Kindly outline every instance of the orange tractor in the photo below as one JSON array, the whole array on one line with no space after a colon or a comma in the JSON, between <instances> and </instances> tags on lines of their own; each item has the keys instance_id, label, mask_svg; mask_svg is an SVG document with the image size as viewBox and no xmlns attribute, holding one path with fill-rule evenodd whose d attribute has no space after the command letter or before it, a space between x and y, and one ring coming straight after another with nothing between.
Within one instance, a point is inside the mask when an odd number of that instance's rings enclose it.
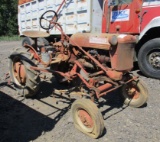
<instances>
[{"instance_id":1,"label":"orange tractor","mask_svg":"<svg viewBox=\"0 0 160 142\"><path fill-rule=\"evenodd\" d=\"M97 138L102 135L104 128L104 124L102 115L95 102L98 102L98 99L115 90L121 88L122 92L121 93L124 99L124 103L129 106L135 107L139 107L145 104L148 97L148 93L146 87L137 77L133 76L130 72L132 70L133 66L134 48L137 41L136 37L132 35L120 34L109 34L105 33L101 34L81 33L74 34L70 37L64 33L62 27L57 21L57 15L55 11L51 20L47 21L49 23L47 28L43 27L42 20L46 20L44 15L48 13L46 12L40 17L40 23L41 27L48 31L27 31L23 32L24 35L32 38L35 42L31 45L24 44L24 47L15 49L9 58L10 75L19 95L22 95L26 97L31 97L35 95L39 89L41 81L40 77L40 73L47 72L53 74L59 83L67 83L72 85L71 89L80 92L79 99L74 102L71 109L75 126L81 131L93 138ZM61 37L50 43L50 46L46 46L45 43L37 43L37 37L45 37L49 36L49 32L53 27L58 29L61 33Z\"/></svg>"}]
</instances>

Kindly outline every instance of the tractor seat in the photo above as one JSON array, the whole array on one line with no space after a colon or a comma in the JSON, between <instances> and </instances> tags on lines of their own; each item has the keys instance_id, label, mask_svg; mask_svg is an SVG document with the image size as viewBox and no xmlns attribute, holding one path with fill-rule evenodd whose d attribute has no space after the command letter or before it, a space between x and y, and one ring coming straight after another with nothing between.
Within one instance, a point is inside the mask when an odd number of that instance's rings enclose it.
<instances>
[{"instance_id":1,"label":"tractor seat","mask_svg":"<svg viewBox=\"0 0 160 142\"><path fill-rule=\"evenodd\" d=\"M48 37L50 34L44 31L24 31L22 34L28 37L34 38L43 37Z\"/></svg>"}]
</instances>

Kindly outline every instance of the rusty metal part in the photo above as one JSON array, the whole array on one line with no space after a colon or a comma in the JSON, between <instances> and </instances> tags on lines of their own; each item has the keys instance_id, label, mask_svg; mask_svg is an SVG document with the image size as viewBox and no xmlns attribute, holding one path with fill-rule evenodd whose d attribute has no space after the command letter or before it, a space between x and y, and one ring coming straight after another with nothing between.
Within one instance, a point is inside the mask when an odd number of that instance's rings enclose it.
<instances>
[{"instance_id":1,"label":"rusty metal part","mask_svg":"<svg viewBox=\"0 0 160 142\"><path fill-rule=\"evenodd\" d=\"M56 57L52 58L51 64L59 63L63 61L67 61L70 57L70 52L67 53L69 54L59 53Z\"/></svg>"},{"instance_id":2,"label":"rusty metal part","mask_svg":"<svg viewBox=\"0 0 160 142\"><path fill-rule=\"evenodd\" d=\"M34 38L42 37L46 37L50 36L50 34L46 32L42 31L24 31L22 34L29 37Z\"/></svg>"},{"instance_id":3,"label":"rusty metal part","mask_svg":"<svg viewBox=\"0 0 160 142\"><path fill-rule=\"evenodd\" d=\"M99 93L103 92L107 90L113 86L112 84L108 83L105 84L97 88L98 92Z\"/></svg>"},{"instance_id":4,"label":"rusty metal part","mask_svg":"<svg viewBox=\"0 0 160 142\"><path fill-rule=\"evenodd\" d=\"M68 44L64 41L59 41L61 42L57 42L52 45L56 48L57 53L58 52L60 52L55 58L54 56L52 63L51 61L52 65L54 63L58 63L62 61L66 61L70 58L71 54L69 50L68 49Z\"/></svg>"},{"instance_id":5,"label":"rusty metal part","mask_svg":"<svg viewBox=\"0 0 160 142\"><path fill-rule=\"evenodd\" d=\"M138 77L137 78L136 76L132 78L125 82L126 83L120 84L120 85L113 88L104 92L100 94L99 95L96 91L97 98L99 98L105 95L110 92L115 90L121 87L122 87L122 85L130 83L132 81L137 79Z\"/></svg>"},{"instance_id":6,"label":"rusty metal part","mask_svg":"<svg viewBox=\"0 0 160 142\"><path fill-rule=\"evenodd\" d=\"M93 69L95 67L90 63L88 62L84 59L78 59L79 62L85 67L87 67Z\"/></svg>"},{"instance_id":7,"label":"rusty metal part","mask_svg":"<svg viewBox=\"0 0 160 142\"><path fill-rule=\"evenodd\" d=\"M80 46L72 39L64 33L62 28L61 25L55 22L52 23L54 23L56 28L61 32L61 40L63 41L65 38L71 42L75 45L87 56L100 68L107 74L107 70L109 70L105 67L98 61L88 53L84 50L82 50L84 49Z\"/></svg>"},{"instance_id":8,"label":"rusty metal part","mask_svg":"<svg viewBox=\"0 0 160 142\"><path fill-rule=\"evenodd\" d=\"M57 58L61 59L61 61L67 61L69 58L69 56L64 54L60 54L55 58Z\"/></svg>"},{"instance_id":9,"label":"rusty metal part","mask_svg":"<svg viewBox=\"0 0 160 142\"><path fill-rule=\"evenodd\" d=\"M84 50L82 50L84 49L80 46L72 39L63 32L63 30L61 30L62 28L59 29L58 27L58 29L62 32L60 33L64 36L61 36L62 38L67 37L70 41L71 42L75 44L73 45L75 45L87 56L100 68L107 74L107 70L109 70L105 67L98 61L88 53ZM58 26L62 27L60 25Z\"/></svg>"},{"instance_id":10,"label":"rusty metal part","mask_svg":"<svg viewBox=\"0 0 160 142\"><path fill-rule=\"evenodd\" d=\"M110 58L106 56L102 55L98 55L97 57L99 62L100 61L101 63L105 63L110 61Z\"/></svg>"},{"instance_id":11,"label":"rusty metal part","mask_svg":"<svg viewBox=\"0 0 160 142\"><path fill-rule=\"evenodd\" d=\"M26 74L25 67L22 62L18 61L16 61L15 63L14 61L13 69L15 70L13 70L15 78L17 79L20 84L25 84L26 80Z\"/></svg>"},{"instance_id":12,"label":"rusty metal part","mask_svg":"<svg viewBox=\"0 0 160 142\"><path fill-rule=\"evenodd\" d=\"M33 66L29 67L34 70L45 72L50 73L57 73L61 75L62 76L66 76L66 74L61 72L48 69L40 68Z\"/></svg>"},{"instance_id":13,"label":"rusty metal part","mask_svg":"<svg viewBox=\"0 0 160 142\"><path fill-rule=\"evenodd\" d=\"M26 44L23 46L27 49L29 49L28 53L29 51L31 54L32 56L33 54L34 59L35 59L39 62L41 62L41 58L40 57L36 51L32 46Z\"/></svg>"},{"instance_id":14,"label":"rusty metal part","mask_svg":"<svg viewBox=\"0 0 160 142\"><path fill-rule=\"evenodd\" d=\"M78 59L77 58L74 54L71 54L68 62L71 63L75 63L73 62Z\"/></svg>"},{"instance_id":15,"label":"rusty metal part","mask_svg":"<svg viewBox=\"0 0 160 142\"><path fill-rule=\"evenodd\" d=\"M92 85L88 84L88 83L78 72L77 74L84 84L90 89L90 88L94 88Z\"/></svg>"},{"instance_id":16,"label":"rusty metal part","mask_svg":"<svg viewBox=\"0 0 160 142\"><path fill-rule=\"evenodd\" d=\"M138 89L135 85L131 84L128 84L128 85L126 89L127 95L128 93L129 98L134 99L138 99L140 97L140 93Z\"/></svg>"},{"instance_id":17,"label":"rusty metal part","mask_svg":"<svg viewBox=\"0 0 160 142\"><path fill-rule=\"evenodd\" d=\"M79 50L76 50L73 46L72 50L75 56L77 56L79 54Z\"/></svg>"},{"instance_id":18,"label":"rusty metal part","mask_svg":"<svg viewBox=\"0 0 160 142\"><path fill-rule=\"evenodd\" d=\"M91 116L90 115L86 110L82 109L78 110L78 116L85 127L90 128L92 128L94 124L94 123Z\"/></svg>"},{"instance_id":19,"label":"rusty metal part","mask_svg":"<svg viewBox=\"0 0 160 142\"><path fill-rule=\"evenodd\" d=\"M50 64L56 64L61 62L63 60L60 58L55 57L57 58L52 58L52 60Z\"/></svg>"},{"instance_id":20,"label":"rusty metal part","mask_svg":"<svg viewBox=\"0 0 160 142\"><path fill-rule=\"evenodd\" d=\"M118 71L126 72L130 71L133 67L134 50L135 45L136 41L135 36L127 35L123 35L118 37L118 44L117 46L113 46L109 52L110 53L111 63L112 69L114 69Z\"/></svg>"},{"instance_id":21,"label":"rusty metal part","mask_svg":"<svg viewBox=\"0 0 160 142\"><path fill-rule=\"evenodd\" d=\"M23 46L27 49L30 49L27 51L31 53L32 56L33 54L34 59L37 60L37 63L35 64L42 63L46 68L51 62L52 57L50 53L49 55L50 57L50 61L46 63L47 62L44 62L40 56L39 56L37 52L32 46L26 44ZM44 51L45 53L45 49L43 46L41 50L42 50L42 53Z\"/></svg>"},{"instance_id":22,"label":"rusty metal part","mask_svg":"<svg viewBox=\"0 0 160 142\"><path fill-rule=\"evenodd\" d=\"M99 66L107 75L107 68L106 68L98 61L88 53L84 50L83 49L83 48L73 41L70 39L70 42L71 40L74 44L75 43L76 46L86 55L96 64L97 64L98 68Z\"/></svg>"},{"instance_id":23,"label":"rusty metal part","mask_svg":"<svg viewBox=\"0 0 160 142\"><path fill-rule=\"evenodd\" d=\"M95 79L91 78L89 80L89 84L93 86L95 85L96 81Z\"/></svg>"},{"instance_id":24,"label":"rusty metal part","mask_svg":"<svg viewBox=\"0 0 160 142\"><path fill-rule=\"evenodd\" d=\"M74 46L78 46L76 45L77 43L79 46L86 47L94 48L99 49L109 50L110 49L110 45L108 41L108 37L112 35L103 33L99 34L85 33L84 33L75 33L77 34L73 34L70 39L70 44ZM73 41L75 42L72 42ZM75 43L76 41L76 44Z\"/></svg>"},{"instance_id":25,"label":"rusty metal part","mask_svg":"<svg viewBox=\"0 0 160 142\"><path fill-rule=\"evenodd\" d=\"M56 42L52 45L55 47L62 47L63 46L61 41L57 42Z\"/></svg>"},{"instance_id":26,"label":"rusty metal part","mask_svg":"<svg viewBox=\"0 0 160 142\"><path fill-rule=\"evenodd\" d=\"M113 70L108 70L107 72L108 78L109 76L112 80L116 80L117 81L122 79L123 74L124 73Z\"/></svg>"},{"instance_id":27,"label":"rusty metal part","mask_svg":"<svg viewBox=\"0 0 160 142\"><path fill-rule=\"evenodd\" d=\"M101 71L91 74L89 74L89 77L93 77L97 76L101 74L105 74L104 73L103 71Z\"/></svg>"},{"instance_id":28,"label":"rusty metal part","mask_svg":"<svg viewBox=\"0 0 160 142\"><path fill-rule=\"evenodd\" d=\"M81 69L82 69L85 74L89 74L87 72L83 67L78 61L75 61L75 64Z\"/></svg>"},{"instance_id":29,"label":"rusty metal part","mask_svg":"<svg viewBox=\"0 0 160 142\"><path fill-rule=\"evenodd\" d=\"M64 3L65 5L66 0L63 0L61 4L60 3L59 7L56 12L58 15L58 13L63 5ZM53 19L52 19L53 21L55 20ZM53 16L53 18L54 18L54 17Z\"/></svg>"},{"instance_id":30,"label":"rusty metal part","mask_svg":"<svg viewBox=\"0 0 160 142\"><path fill-rule=\"evenodd\" d=\"M104 81L108 83L115 85L113 86L118 86L119 85L118 82L114 81L108 77L106 75L105 77L103 73L103 76L98 76L93 78L99 82Z\"/></svg>"}]
</instances>

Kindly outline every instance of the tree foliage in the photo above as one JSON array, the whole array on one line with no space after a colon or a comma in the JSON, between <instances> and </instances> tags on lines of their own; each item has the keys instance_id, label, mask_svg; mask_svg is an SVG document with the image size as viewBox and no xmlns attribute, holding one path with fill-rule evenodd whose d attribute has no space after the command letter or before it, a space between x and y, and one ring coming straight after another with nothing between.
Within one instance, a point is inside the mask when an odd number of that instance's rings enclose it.
<instances>
[{"instance_id":1,"label":"tree foliage","mask_svg":"<svg viewBox=\"0 0 160 142\"><path fill-rule=\"evenodd\" d=\"M9 35L14 35L18 34L18 29L17 14L18 14L17 10L18 4L17 5L18 1L16 0L1 0L0 9L0 36L4 35L11 36Z\"/></svg>"}]
</instances>

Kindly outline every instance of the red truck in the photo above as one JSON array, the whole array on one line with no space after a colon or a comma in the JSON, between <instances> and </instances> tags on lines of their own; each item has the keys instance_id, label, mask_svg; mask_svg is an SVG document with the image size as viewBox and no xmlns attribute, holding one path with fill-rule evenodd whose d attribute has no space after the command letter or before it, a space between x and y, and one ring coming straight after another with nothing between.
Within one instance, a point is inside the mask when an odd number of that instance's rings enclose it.
<instances>
[{"instance_id":1,"label":"red truck","mask_svg":"<svg viewBox=\"0 0 160 142\"><path fill-rule=\"evenodd\" d=\"M136 46L136 53L138 60L139 67L140 69L146 76L160 79L160 33L159 35L160 29L160 1L158 0L112 0L108 6L107 1L104 1L103 21L102 24L102 32L114 33L118 32L119 33L129 33L134 35L138 35L138 40L139 40Z\"/></svg>"},{"instance_id":2,"label":"red truck","mask_svg":"<svg viewBox=\"0 0 160 142\"><path fill-rule=\"evenodd\" d=\"M137 35L137 42L135 50L136 54L135 58L138 62L139 67L143 74L149 77L160 79L160 17L160 0L92 0L94 1L88 0L34 0L28 1L19 4L19 18L18 16L20 36L24 31L29 30L37 30L41 31L43 29L40 27L39 20L40 16L46 11L51 10L57 11L59 8L58 14L59 22L64 30L65 34L71 35L77 32L95 33L128 34ZM54 28L49 34L56 36L61 34ZM63 3L63 6L59 10L60 3ZM30 41L25 38L23 42ZM42 25L46 25L43 22ZM48 16L49 17L49 11Z\"/></svg>"}]
</instances>

